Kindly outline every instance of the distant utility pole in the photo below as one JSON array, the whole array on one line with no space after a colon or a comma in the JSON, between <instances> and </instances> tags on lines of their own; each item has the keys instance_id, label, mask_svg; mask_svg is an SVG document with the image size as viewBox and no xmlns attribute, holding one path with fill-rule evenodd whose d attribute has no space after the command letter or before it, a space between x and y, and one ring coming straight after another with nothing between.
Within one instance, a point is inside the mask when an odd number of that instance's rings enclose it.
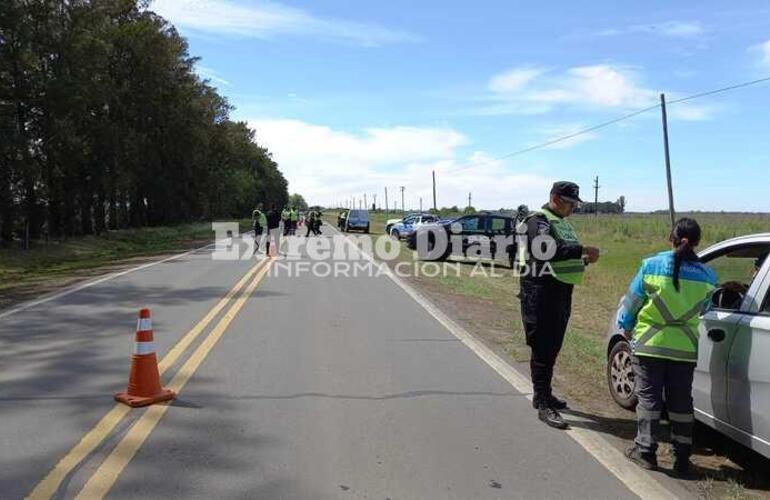
<instances>
[{"instance_id":1,"label":"distant utility pole","mask_svg":"<svg viewBox=\"0 0 770 500\"><path fill-rule=\"evenodd\" d=\"M375 192L373 195L373 209L376 210L376 201L377 195Z\"/></svg>"},{"instance_id":2,"label":"distant utility pole","mask_svg":"<svg viewBox=\"0 0 770 500\"><path fill-rule=\"evenodd\" d=\"M402 213L406 213L405 212L404 196L405 186L400 186L401 195L402 201Z\"/></svg>"},{"instance_id":3,"label":"distant utility pole","mask_svg":"<svg viewBox=\"0 0 770 500\"><path fill-rule=\"evenodd\" d=\"M670 215L672 228L674 227L675 221L675 216L671 175L669 144L667 118L665 94L661 93L660 95L662 115L662 120L664 143L666 174Z\"/></svg>"},{"instance_id":4,"label":"distant utility pole","mask_svg":"<svg viewBox=\"0 0 770 500\"><path fill-rule=\"evenodd\" d=\"M388 199L388 191L387 187L384 188L385 194L385 208L387 214L389 210Z\"/></svg>"},{"instance_id":5,"label":"distant utility pole","mask_svg":"<svg viewBox=\"0 0 770 500\"><path fill-rule=\"evenodd\" d=\"M436 188L436 181L435 170L433 170L432 173L433 196L433 207L434 211L437 211L437 207Z\"/></svg>"},{"instance_id":6,"label":"distant utility pole","mask_svg":"<svg viewBox=\"0 0 770 500\"><path fill-rule=\"evenodd\" d=\"M422 201L422 197L420 197L419 200L420 213L422 213L423 209Z\"/></svg>"},{"instance_id":7,"label":"distant utility pole","mask_svg":"<svg viewBox=\"0 0 770 500\"><path fill-rule=\"evenodd\" d=\"M368 208L367 195L365 192L363 196L364 202L364 207L367 208Z\"/></svg>"},{"instance_id":8,"label":"distant utility pole","mask_svg":"<svg viewBox=\"0 0 770 500\"><path fill-rule=\"evenodd\" d=\"M595 201L594 209L595 211L595 216L599 217L598 216L598 191L600 187L598 182L599 180L598 176L596 176L594 181Z\"/></svg>"},{"instance_id":9,"label":"distant utility pole","mask_svg":"<svg viewBox=\"0 0 770 500\"><path fill-rule=\"evenodd\" d=\"M470 192L469 191L468 198L468 207L471 207L472 205L472 197Z\"/></svg>"}]
</instances>

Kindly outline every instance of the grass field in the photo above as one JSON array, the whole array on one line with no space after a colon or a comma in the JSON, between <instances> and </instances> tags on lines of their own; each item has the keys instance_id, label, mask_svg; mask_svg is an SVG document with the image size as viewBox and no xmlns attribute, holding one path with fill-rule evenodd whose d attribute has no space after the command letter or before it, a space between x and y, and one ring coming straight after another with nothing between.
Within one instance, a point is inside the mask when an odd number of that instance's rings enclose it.
<instances>
[{"instance_id":1,"label":"grass field","mask_svg":"<svg viewBox=\"0 0 770 500\"><path fill-rule=\"evenodd\" d=\"M567 336L556 370L556 390L577 404L580 410L592 415L618 437L629 440L634 436L634 415L617 407L609 396L605 377L606 361L605 339L610 319L643 257L667 248L670 221L667 215L626 214L622 215L575 215L570 219L584 244L601 248L601 260L588 268L583 284L574 290L573 311ZM495 274L471 276L474 265L461 265L461 276L417 277L411 279L424 293L473 333L516 362L529 360L529 350L524 341L517 295L519 287L518 280L509 269L497 268ZM753 494L763 495L770 490L770 477L767 472L752 470L757 467L766 467L770 462L761 460L743 468L732 461L727 450L714 450L710 442L693 461L701 467L705 479L698 483L698 494L707 497L745 498ZM770 232L770 215L746 214L697 213L687 215L698 220L704 232L700 249L715 242L736 236L760 232ZM397 216L373 213L371 231L375 237L384 232L384 220ZM749 275L747 269L730 268L718 270L719 277L725 279ZM399 259L412 260L412 252L403 245ZM712 438L724 445L720 436L706 436L702 441ZM737 447L727 441L726 447Z\"/></svg>"}]
</instances>

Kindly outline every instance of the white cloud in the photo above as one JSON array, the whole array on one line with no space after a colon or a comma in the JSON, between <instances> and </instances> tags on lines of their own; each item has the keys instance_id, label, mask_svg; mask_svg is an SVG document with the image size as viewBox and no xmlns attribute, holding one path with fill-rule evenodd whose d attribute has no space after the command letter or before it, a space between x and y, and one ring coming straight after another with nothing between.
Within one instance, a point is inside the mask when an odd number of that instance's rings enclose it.
<instances>
[{"instance_id":1,"label":"white cloud","mask_svg":"<svg viewBox=\"0 0 770 500\"><path fill-rule=\"evenodd\" d=\"M401 31L389 29L376 24L347 21L340 19L317 17L304 10L276 3L262 3L258 6L250 5L242 5L231 0L154 0L150 8L180 28L186 30L223 36L249 37L267 39L282 35L299 35L346 41L366 46L377 46L390 43L410 42L419 40L417 36Z\"/></svg>"},{"instance_id":2,"label":"white cloud","mask_svg":"<svg viewBox=\"0 0 770 500\"><path fill-rule=\"evenodd\" d=\"M504 81L507 75L523 74L524 70L513 69L493 77L490 81L489 87L492 91L491 99L507 106L503 106L504 111L512 111L516 109L516 105L520 105L524 112L534 109L543 112L549 111L557 105L575 105L605 108L627 108L647 106L655 100L656 92L638 85L638 76L629 67L602 65L572 67L561 73L544 73L530 74L526 80L520 78L520 84L507 90L499 82Z\"/></svg>"},{"instance_id":3,"label":"white cloud","mask_svg":"<svg viewBox=\"0 0 770 500\"><path fill-rule=\"evenodd\" d=\"M492 77L488 85L490 92L485 98L486 104L476 109L474 113L484 115L525 114L541 114L565 107L582 110L619 110L628 111L647 107L655 104L658 100L659 92L640 83L642 79L637 69L626 66L603 64L573 67L561 72L549 72L541 71L534 73L528 68L519 69L515 68ZM710 117L711 108L688 103L686 109L683 105L672 111L672 117L687 120L704 120ZM515 77L511 79L515 84L508 87L502 84L511 74Z\"/></svg>"},{"instance_id":4,"label":"white cloud","mask_svg":"<svg viewBox=\"0 0 770 500\"><path fill-rule=\"evenodd\" d=\"M277 119L256 119L248 122L256 131L257 141L270 150L290 184L290 191L302 193L310 203L333 205L352 196L362 197L365 192L371 200L374 193L380 206L384 200L384 188L388 186L391 208L395 199L400 200L398 186L406 186L405 196L407 208L418 208L420 196L426 209L432 201L431 171L435 170L437 177L438 205L443 206L465 206L468 192L473 193L474 206L492 209L517 206L520 202L539 206L545 199L552 180L535 172L510 172L503 162L493 160L481 151L464 156L459 149L469 142L461 133L447 128L397 126L388 128L371 128L356 134L297 120ZM461 167L465 167L461 173L452 173Z\"/></svg>"},{"instance_id":5,"label":"white cloud","mask_svg":"<svg viewBox=\"0 0 770 500\"><path fill-rule=\"evenodd\" d=\"M506 92L517 91L535 78L542 74L545 70L534 68L515 68L493 77L489 84L489 89L494 92Z\"/></svg>"},{"instance_id":6,"label":"white cloud","mask_svg":"<svg viewBox=\"0 0 770 500\"><path fill-rule=\"evenodd\" d=\"M220 73L210 68L202 66L196 66L196 71L199 76L205 80L209 80L211 83L218 84L224 86L230 86L230 82L223 78Z\"/></svg>"},{"instance_id":7,"label":"white cloud","mask_svg":"<svg viewBox=\"0 0 770 500\"><path fill-rule=\"evenodd\" d=\"M765 68L770 69L770 39L760 44L753 47L751 49L759 54L760 62Z\"/></svg>"},{"instance_id":8,"label":"white cloud","mask_svg":"<svg viewBox=\"0 0 770 500\"><path fill-rule=\"evenodd\" d=\"M598 36L607 37L638 33L674 38L691 39L699 38L706 34L706 30L700 22L696 21L672 21L658 23L634 25L621 28L613 28L601 30L595 34Z\"/></svg>"}]
</instances>

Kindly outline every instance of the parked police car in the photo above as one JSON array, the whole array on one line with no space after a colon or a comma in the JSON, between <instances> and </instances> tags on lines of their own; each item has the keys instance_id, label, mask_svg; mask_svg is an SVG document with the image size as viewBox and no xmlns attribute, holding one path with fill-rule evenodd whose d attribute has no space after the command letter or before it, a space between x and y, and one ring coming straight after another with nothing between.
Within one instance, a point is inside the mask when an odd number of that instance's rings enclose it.
<instances>
[{"instance_id":1,"label":"parked police car","mask_svg":"<svg viewBox=\"0 0 770 500\"><path fill-rule=\"evenodd\" d=\"M409 235L407 239L407 244L410 249L418 251L418 257L423 260L442 260L454 256L485 258L496 260L503 259L513 268L515 253L515 222L513 217L501 214L486 212L482 212L453 219L447 219L422 225ZM461 245L444 245L438 252L435 248L437 231L443 231L445 236L444 240L448 242L454 237L460 239ZM427 242L427 252L423 252L417 243L421 233ZM505 248L497 248L500 240L504 241Z\"/></svg>"}]
</instances>

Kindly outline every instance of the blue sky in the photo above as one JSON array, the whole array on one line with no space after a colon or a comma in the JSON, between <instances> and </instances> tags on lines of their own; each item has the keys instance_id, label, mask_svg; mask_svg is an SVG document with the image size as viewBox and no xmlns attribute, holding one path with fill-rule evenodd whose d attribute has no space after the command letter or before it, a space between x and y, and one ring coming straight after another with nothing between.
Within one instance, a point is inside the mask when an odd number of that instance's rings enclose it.
<instances>
[{"instance_id":1,"label":"blue sky","mask_svg":"<svg viewBox=\"0 0 770 500\"><path fill-rule=\"evenodd\" d=\"M201 58L197 69L235 105L234 118L247 121L257 130L257 140L273 152L294 191L303 194L309 202L328 205L366 194L381 206L387 186L392 208L398 186L405 186L407 208L417 208L421 197L426 208L431 198L431 171L436 170L439 206L464 205L471 191L475 207L492 209L543 203L553 180L568 179L579 183L586 199L594 176L600 177L600 198L613 200L625 194L630 210L651 210L667 206L659 111L654 111L550 147L499 161L501 156L655 104L662 90L671 99L770 75L770 2L625 2L403 1L373 2L329 1L279 3L248 0L155 0L150 7L171 21L189 41L191 53ZM770 211L768 171L770 164L770 82L670 107L670 138L676 206L680 209Z\"/></svg>"}]
</instances>

